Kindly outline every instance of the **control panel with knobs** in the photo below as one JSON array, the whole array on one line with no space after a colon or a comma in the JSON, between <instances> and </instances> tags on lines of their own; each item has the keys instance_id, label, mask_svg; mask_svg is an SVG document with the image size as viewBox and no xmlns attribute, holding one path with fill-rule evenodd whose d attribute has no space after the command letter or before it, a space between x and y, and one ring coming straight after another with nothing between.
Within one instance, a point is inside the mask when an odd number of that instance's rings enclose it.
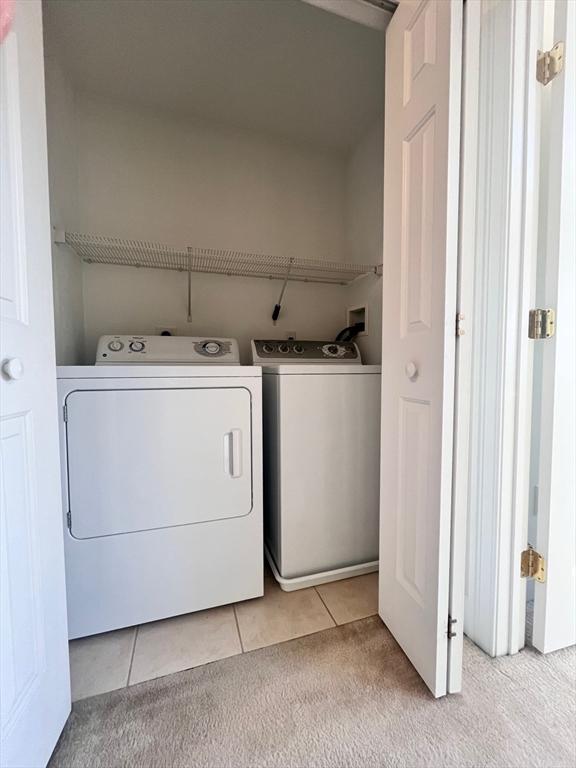
<instances>
[{"instance_id":1,"label":"control panel with knobs","mask_svg":"<svg viewBox=\"0 0 576 768\"><path fill-rule=\"evenodd\" d=\"M96 364L157 364L170 365L197 364L212 365L216 364L239 365L240 361L238 344L236 339L201 337L152 335L148 336L114 335L99 338L96 359Z\"/></svg>"},{"instance_id":2,"label":"control panel with knobs","mask_svg":"<svg viewBox=\"0 0 576 768\"><path fill-rule=\"evenodd\" d=\"M291 340L252 340L252 355L253 363L258 364L294 362L327 363L350 362L361 363L360 351L354 342L335 342L300 340Z\"/></svg>"}]
</instances>

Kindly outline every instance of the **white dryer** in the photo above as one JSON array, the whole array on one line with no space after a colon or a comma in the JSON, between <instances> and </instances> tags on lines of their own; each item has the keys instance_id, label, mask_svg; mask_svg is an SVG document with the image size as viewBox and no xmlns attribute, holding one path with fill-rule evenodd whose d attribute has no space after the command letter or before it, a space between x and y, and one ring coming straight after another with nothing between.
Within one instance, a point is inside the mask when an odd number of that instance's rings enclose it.
<instances>
[{"instance_id":1,"label":"white dryer","mask_svg":"<svg viewBox=\"0 0 576 768\"><path fill-rule=\"evenodd\" d=\"M264 458L264 496L266 556L282 589L289 591L377 570L379 529L380 366L363 365L358 347L351 342L257 340L252 342L252 362L263 366Z\"/></svg>"},{"instance_id":2,"label":"white dryer","mask_svg":"<svg viewBox=\"0 0 576 768\"><path fill-rule=\"evenodd\" d=\"M261 368L239 365L238 345L235 340L182 337L112 336L99 340L96 366L58 367L58 393L61 410L62 493L65 500L65 544L69 631L71 639L263 595L261 428Z\"/></svg>"}]
</instances>

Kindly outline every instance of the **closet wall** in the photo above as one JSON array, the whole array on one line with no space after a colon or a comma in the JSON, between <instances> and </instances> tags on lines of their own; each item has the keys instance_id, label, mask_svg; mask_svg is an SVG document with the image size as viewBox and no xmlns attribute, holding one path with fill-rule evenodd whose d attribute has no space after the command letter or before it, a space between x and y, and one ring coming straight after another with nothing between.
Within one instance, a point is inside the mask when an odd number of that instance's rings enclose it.
<instances>
[{"instance_id":1,"label":"closet wall","mask_svg":"<svg viewBox=\"0 0 576 768\"><path fill-rule=\"evenodd\" d=\"M351 153L347 161L345 186L347 219L346 234L347 259L359 263L381 264L383 248L383 174L384 150L383 123L378 119ZM368 275L359 279L345 289L344 293L347 309L365 305L367 312L367 333L356 337L364 360L368 363L380 364L381 358L382 289L382 279L373 275Z\"/></svg>"},{"instance_id":2,"label":"closet wall","mask_svg":"<svg viewBox=\"0 0 576 768\"><path fill-rule=\"evenodd\" d=\"M80 98L77 102L79 212L80 231L161 242L340 260L344 257L345 204L342 163L337 155L281 143L233 129L174 119L139 109ZM270 317L280 287L277 281L194 275L191 325L186 322L186 276L159 271L86 265L84 272L86 354L90 357L101 332L131 332L150 333L163 324L177 329L180 334L238 336L246 360L249 339L254 336L285 336L288 331L332 336L343 323L338 288L290 283L282 314L275 328Z\"/></svg>"},{"instance_id":3,"label":"closet wall","mask_svg":"<svg viewBox=\"0 0 576 768\"><path fill-rule=\"evenodd\" d=\"M52 219L54 227L75 231L170 244L222 248L341 261L380 263L382 248L382 121L377 121L353 150L345 151L281 139L112 100L72 87L58 61L58 50L46 36L48 126ZM84 264L65 246L54 246L57 355L58 364L93 363L97 339L104 333L157 333L166 327L179 334L226 336L239 338L243 363L249 362L249 340L256 337L332 338L347 322L347 307L369 305L369 334L358 339L366 362L380 361L381 279L368 276L347 287L289 282L279 320L275 326L270 317L280 289L279 281L194 274L192 288L192 323L187 322L187 277L183 274L159 270Z\"/></svg>"},{"instance_id":4,"label":"closet wall","mask_svg":"<svg viewBox=\"0 0 576 768\"><path fill-rule=\"evenodd\" d=\"M74 111L74 93L51 47L45 45L45 71L49 172L50 211L52 225L57 228L75 227L78 220L77 153ZM69 248L52 243L56 348L56 359L58 364L80 364L84 362L83 264Z\"/></svg>"}]
</instances>

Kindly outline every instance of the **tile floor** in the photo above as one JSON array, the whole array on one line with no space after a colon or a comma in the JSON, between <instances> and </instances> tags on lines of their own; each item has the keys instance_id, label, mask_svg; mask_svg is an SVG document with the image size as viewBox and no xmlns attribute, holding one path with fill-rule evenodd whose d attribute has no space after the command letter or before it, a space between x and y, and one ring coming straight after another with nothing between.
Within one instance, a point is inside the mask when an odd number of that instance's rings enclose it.
<instances>
[{"instance_id":1,"label":"tile floor","mask_svg":"<svg viewBox=\"0 0 576 768\"><path fill-rule=\"evenodd\" d=\"M281 590L270 573L265 573L265 596L256 599L72 641L70 645L70 655L73 701L201 665L224 658L306 635L377 614L377 573L370 574L289 593Z\"/></svg>"}]
</instances>

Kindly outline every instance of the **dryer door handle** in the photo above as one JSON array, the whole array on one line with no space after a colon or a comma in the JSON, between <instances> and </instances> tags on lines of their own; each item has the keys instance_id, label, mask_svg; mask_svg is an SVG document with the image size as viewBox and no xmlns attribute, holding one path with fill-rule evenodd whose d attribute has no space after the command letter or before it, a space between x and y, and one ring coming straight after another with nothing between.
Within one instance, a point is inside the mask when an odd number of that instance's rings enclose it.
<instances>
[{"instance_id":1,"label":"dryer door handle","mask_svg":"<svg viewBox=\"0 0 576 768\"><path fill-rule=\"evenodd\" d=\"M224 436L224 470L233 478L239 478L242 474L242 431L239 429L233 429Z\"/></svg>"}]
</instances>

